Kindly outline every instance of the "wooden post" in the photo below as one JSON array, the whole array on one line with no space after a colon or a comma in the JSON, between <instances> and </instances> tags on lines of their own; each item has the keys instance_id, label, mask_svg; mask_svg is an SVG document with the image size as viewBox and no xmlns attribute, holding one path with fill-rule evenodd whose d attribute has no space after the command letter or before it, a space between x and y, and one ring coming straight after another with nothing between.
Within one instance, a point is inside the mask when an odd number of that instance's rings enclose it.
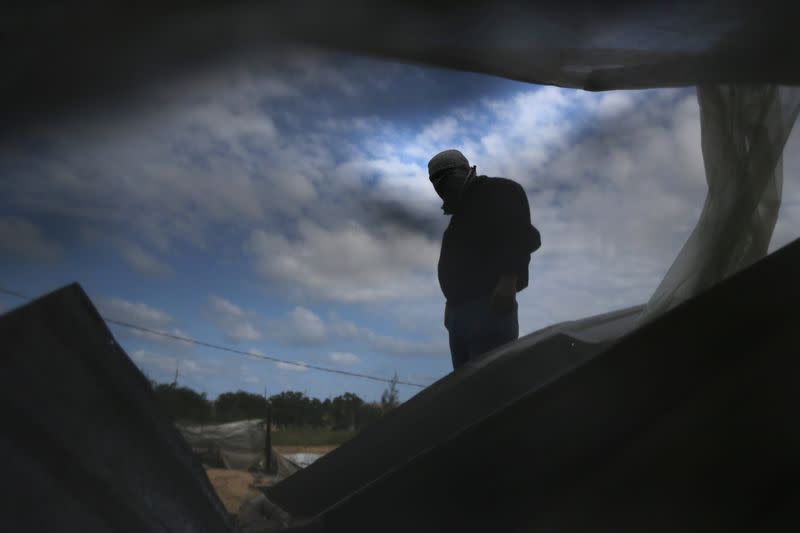
<instances>
[{"instance_id":1,"label":"wooden post","mask_svg":"<svg viewBox=\"0 0 800 533\"><path fill-rule=\"evenodd\" d=\"M267 406L266 429L265 456L266 456L266 471L269 473L273 473L272 468L271 435L271 405L268 401Z\"/></svg>"}]
</instances>

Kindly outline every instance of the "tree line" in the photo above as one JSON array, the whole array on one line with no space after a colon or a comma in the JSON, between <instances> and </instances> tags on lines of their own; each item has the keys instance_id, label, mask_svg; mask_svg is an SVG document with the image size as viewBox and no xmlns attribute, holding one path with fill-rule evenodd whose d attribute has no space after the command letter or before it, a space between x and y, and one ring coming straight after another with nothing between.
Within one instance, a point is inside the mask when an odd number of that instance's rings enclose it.
<instances>
[{"instance_id":1,"label":"tree line","mask_svg":"<svg viewBox=\"0 0 800 533\"><path fill-rule=\"evenodd\" d=\"M266 418L269 406L273 426L277 428L305 427L358 430L373 422L398 405L397 375L383 393L380 402L367 402L354 393L348 392L336 397L321 400L296 391L285 391L268 397L244 391L228 392L219 395L216 400L208 400L205 394L175 383L153 383L153 389L157 398L168 414L177 421L199 423L222 423L245 419Z\"/></svg>"}]
</instances>

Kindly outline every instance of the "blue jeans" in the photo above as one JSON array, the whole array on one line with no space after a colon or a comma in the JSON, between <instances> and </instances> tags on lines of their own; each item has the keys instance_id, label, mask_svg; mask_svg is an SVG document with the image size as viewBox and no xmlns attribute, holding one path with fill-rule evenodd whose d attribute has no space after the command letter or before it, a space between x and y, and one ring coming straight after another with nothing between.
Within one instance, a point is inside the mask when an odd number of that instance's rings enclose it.
<instances>
[{"instance_id":1,"label":"blue jeans","mask_svg":"<svg viewBox=\"0 0 800 533\"><path fill-rule=\"evenodd\" d=\"M513 310L506 313L499 314L492 311L489 306L490 297L486 296L466 303L455 306L448 303L445 309L445 326L449 333L449 339L452 362L455 370L467 362L497 347L517 339L519 335L518 316L518 309L516 303Z\"/></svg>"}]
</instances>

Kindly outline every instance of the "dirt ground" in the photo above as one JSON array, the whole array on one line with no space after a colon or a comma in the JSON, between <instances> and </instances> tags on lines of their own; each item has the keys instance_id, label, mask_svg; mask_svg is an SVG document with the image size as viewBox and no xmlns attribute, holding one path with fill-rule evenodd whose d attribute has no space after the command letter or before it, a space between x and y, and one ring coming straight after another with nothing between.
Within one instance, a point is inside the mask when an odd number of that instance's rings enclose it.
<instances>
[{"instance_id":1,"label":"dirt ground","mask_svg":"<svg viewBox=\"0 0 800 533\"><path fill-rule=\"evenodd\" d=\"M314 446L301 446L275 446L274 448L278 453L282 455L300 453L313 453L323 455L330 452L337 447L336 445Z\"/></svg>"},{"instance_id":2,"label":"dirt ground","mask_svg":"<svg viewBox=\"0 0 800 533\"><path fill-rule=\"evenodd\" d=\"M215 490L219 496L228 512L237 514L241 504L259 495L258 487L269 486L272 482L271 477L245 471L214 468L207 468L206 472ZM279 454L308 453L325 454L336 448L336 446L276 446L275 449Z\"/></svg>"},{"instance_id":3,"label":"dirt ground","mask_svg":"<svg viewBox=\"0 0 800 533\"><path fill-rule=\"evenodd\" d=\"M251 499L261 494L256 487L269 485L270 480L264 476L257 476L250 472L244 471L212 468L208 468L206 472L215 490L222 501L227 511L231 513L237 513L242 503Z\"/></svg>"}]
</instances>

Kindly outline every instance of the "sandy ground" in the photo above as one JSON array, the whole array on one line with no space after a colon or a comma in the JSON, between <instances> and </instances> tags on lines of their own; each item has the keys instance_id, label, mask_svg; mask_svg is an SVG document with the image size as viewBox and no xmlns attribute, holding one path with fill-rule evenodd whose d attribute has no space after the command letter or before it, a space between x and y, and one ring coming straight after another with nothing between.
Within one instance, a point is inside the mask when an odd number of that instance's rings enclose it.
<instances>
[{"instance_id":1,"label":"sandy ground","mask_svg":"<svg viewBox=\"0 0 800 533\"><path fill-rule=\"evenodd\" d=\"M323 455L338 447L334 445L330 446L275 446L274 448L278 453L282 455L300 453L311 453Z\"/></svg>"},{"instance_id":2,"label":"sandy ground","mask_svg":"<svg viewBox=\"0 0 800 533\"><path fill-rule=\"evenodd\" d=\"M206 472L215 490L219 496L228 512L233 513L237 513L242 503L251 499L259 495L258 486L265 486L269 484L271 480L263 476L256 476L251 472L235 470L208 468Z\"/></svg>"},{"instance_id":3,"label":"sandy ground","mask_svg":"<svg viewBox=\"0 0 800 533\"><path fill-rule=\"evenodd\" d=\"M241 504L259 495L258 487L269 486L272 482L270 477L245 471L214 468L207 468L206 472L215 490L219 496L228 512L237 514ZM325 454L336 448L336 446L279 446L274 449L281 454L306 453Z\"/></svg>"}]
</instances>

